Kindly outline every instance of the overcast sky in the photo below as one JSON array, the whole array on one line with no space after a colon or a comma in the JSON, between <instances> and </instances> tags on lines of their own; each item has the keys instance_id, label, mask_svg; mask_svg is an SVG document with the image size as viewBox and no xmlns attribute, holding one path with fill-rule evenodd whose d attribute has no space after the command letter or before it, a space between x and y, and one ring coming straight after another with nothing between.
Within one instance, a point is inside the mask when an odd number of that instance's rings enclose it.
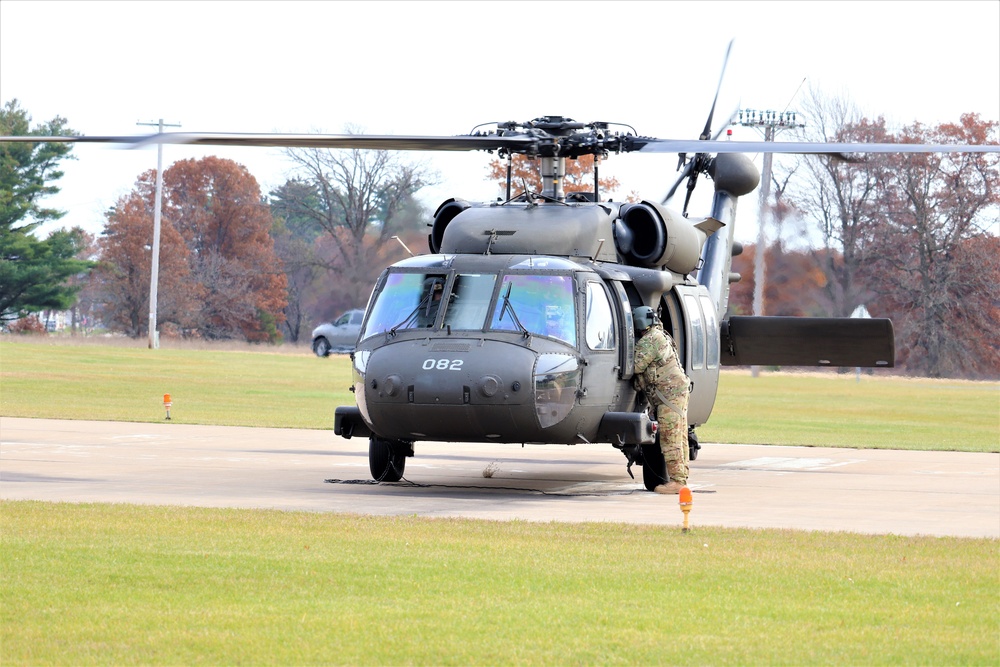
<instances>
[{"instance_id":1,"label":"overcast sky","mask_svg":"<svg viewBox=\"0 0 1000 667\"><path fill-rule=\"evenodd\" d=\"M84 134L140 134L154 129L136 125L161 119L192 132L342 132L348 124L376 134L452 135L466 133L479 123L561 115L584 121L610 121L631 124L641 134L665 138L696 138L704 125L719 78L727 42L735 39L716 113L717 126L735 108L795 109L809 85L828 95L846 95L869 116L884 115L894 128L919 120L926 124L955 121L966 111L1000 120L1000 1L963 2L360 2L45 2L2 0L0 4L0 100L16 98L38 123L63 115L72 129ZM156 166L156 149L132 150L80 145L73 150L78 160L65 163L60 193L44 203L69 212L56 226L79 226L98 234L104 222L102 213L131 188L140 173ZM485 177L489 154L405 153L440 173L441 184L422 194L429 209L450 196L486 201L497 194ZM628 190L658 201L675 178L676 155L613 155L601 174L617 176ZM244 163L266 192L284 182L291 166L279 150L256 148L225 149L166 146L164 167L179 159L216 154ZM741 203L736 237L751 240L756 237L756 196ZM736 128L734 139L759 139L752 129Z\"/></svg>"}]
</instances>

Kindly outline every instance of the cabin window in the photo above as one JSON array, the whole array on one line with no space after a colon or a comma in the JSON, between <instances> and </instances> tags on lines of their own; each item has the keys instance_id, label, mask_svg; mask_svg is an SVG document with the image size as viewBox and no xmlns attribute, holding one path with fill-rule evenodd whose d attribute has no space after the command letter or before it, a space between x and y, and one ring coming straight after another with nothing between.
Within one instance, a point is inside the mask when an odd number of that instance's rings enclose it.
<instances>
[{"instance_id":1,"label":"cabin window","mask_svg":"<svg viewBox=\"0 0 1000 667\"><path fill-rule=\"evenodd\" d=\"M444 319L444 325L455 330L482 330L485 326L496 278L495 274L459 274L456 278L449 297L447 309Z\"/></svg>"},{"instance_id":2,"label":"cabin window","mask_svg":"<svg viewBox=\"0 0 1000 667\"><path fill-rule=\"evenodd\" d=\"M705 332L704 323L698 301L693 294L684 294L685 306L690 326L690 369L702 369L705 364Z\"/></svg>"},{"instance_id":3,"label":"cabin window","mask_svg":"<svg viewBox=\"0 0 1000 667\"><path fill-rule=\"evenodd\" d=\"M707 368L711 369L718 368L720 361L720 351L719 328L716 316L715 306L707 295L701 295L700 299L705 316L707 337L707 359L706 364Z\"/></svg>"},{"instance_id":4,"label":"cabin window","mask_svg":"<svg viewBox=\"0 0 1000 667\"><path fill-rule=\"evenodd\" d=\"M539 424L544 429L559 423L568 416L576 402L582 374L576 356L567 354L540 354L537 360L534 372L536 412Z\"/></svg>"},{"instance_id":5,"label":"cabin window","mask_svg":"<svg viewBox=\"0 0 1000 667\"><path fill-rule=\"evenodd\" d=\"M613 312L605 290L601 283L591 281L587 283L586 304L586 341L589 348L593 350L615 350L615 332Z\"/></svg>"},{"instance_id":6,"label":"cabin window","mask_svg":"<svg viewBox=\"0 0 1000 667\"><path fill-rule=\"evenodd\" d=\"M446 281L446 274L418 273L390 273L372 303L370 315L361 338L399 329L424 328L433 326L439 309Z\"/></svg>"},{"instance_id":7,"label":"cabin window","mask_svg":"<svg viewBox=\"0 0 1000 667\"><path fill-rule=\"evenodd\" d=\"M489 328L497 330L526 331L530 334L555 338L575 347L577 343L575 309L573 295L574 282L572 275L551 275L509 274L504 277Z\"/></svg>"}]
</instances>

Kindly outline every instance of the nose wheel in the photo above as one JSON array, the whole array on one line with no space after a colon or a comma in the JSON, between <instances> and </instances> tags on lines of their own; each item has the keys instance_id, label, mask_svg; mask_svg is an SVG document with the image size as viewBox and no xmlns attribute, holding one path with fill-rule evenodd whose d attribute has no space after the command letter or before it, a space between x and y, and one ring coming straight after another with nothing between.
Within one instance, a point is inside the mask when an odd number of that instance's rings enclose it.
<instances>
[{"instance_id":1,"label":"nose wheel","mask_svg":"<svg viewBox=\"0 0 1000 667\"><path fill-rule=\"evenodd\" d=\"M369 442L369 467L373 479L380 482L397 482L402 479L405 468L406 457L413 455L412 443L387 439L372 435Z\"/></svg>"}]
</instances>

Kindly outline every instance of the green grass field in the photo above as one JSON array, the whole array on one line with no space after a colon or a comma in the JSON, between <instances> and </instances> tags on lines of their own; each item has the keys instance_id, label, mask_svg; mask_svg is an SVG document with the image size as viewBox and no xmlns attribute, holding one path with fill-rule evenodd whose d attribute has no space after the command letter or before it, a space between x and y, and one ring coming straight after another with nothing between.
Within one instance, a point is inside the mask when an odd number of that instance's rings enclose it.
<instances>
[{"instance_id":1,"label":"green grass field","mask_svg":"<svg viewBox=\"0 0 1000 667\"><path fill-rule=\"evenodd\" d=\"M260 664L432 665L693 664L998 665L1000 655L1000 540L886 536L793 531L697 528L686 534L664 526L469 521L265 511L0 501L0 665L215 665ZM319 359L303 349L159 349L1 340L0 345L0 416L161 422L163 393L173 395L173 422L331 429L334 406L353 402L347 357ZM1000 393L996 384L845 375L750 374L725 372L712 421L699 429L701 441L991 451L1000 450Z\"/></svg>"},{"instance_id":2,"label":"green grass field","mask_svg":"<svg viewBox=\"0 0 1000 667\"><path fill-rule=\"evenodd\" d=\"M710 421L698 430L701 441L749 444L769 444L892 449L993 452L1000 452L1000 383L862 375L859 382L853 373L841 374L763 373L755 379L748 372L724 371L720 379L720 390Z\"/></svg>"},{"instance_id":3,"label":"green grass field","mask_svg":"<svg viewBox=\"0 0 1000 667\"><path fill-rule=\"evenodd\" d=\"M0 416L152 422L164 420L163 394L172 395L171 421L183 423L331 429L334 407L353 403L349 358L341 355L319 360L304 347L281 352L266 347L226 350L158 349L20 341L0 340ZM710 421L698 430L702 442L1000 452L1000 385L995 383L916 379L885 376L821 374L764 373L757 379L742 371L723 371L718 398Z\"/></svg>"},{"instance_id":4,"label":"green grass field","mask_svg":"<svg viewBox=\"0 0 1000 667\"><path fill-rule=\"evenodd\" d=\"M996 665L1000 659L1000 554L997 541L703 528L684 534L675 528L631 525L500 522L205 509L8 502L0 504L0 560L4 564L0 597L0 661L4 665L234 665L238 664L449 665L630 665L681 664Z\"/></svg>"}]
</instances>

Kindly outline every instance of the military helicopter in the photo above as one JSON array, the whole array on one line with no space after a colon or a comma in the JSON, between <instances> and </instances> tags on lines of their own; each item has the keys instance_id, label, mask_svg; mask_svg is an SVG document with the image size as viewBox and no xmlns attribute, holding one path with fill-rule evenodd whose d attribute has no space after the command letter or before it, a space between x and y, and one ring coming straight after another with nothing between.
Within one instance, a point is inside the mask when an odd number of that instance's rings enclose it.
<instances>
[{"instance_id":1,"label":"military helicopter","mask_svg":"<svg viewBox=\"0 0 1000 667\"><path fill-rule=\"evenodd\" d=\"M406 258L384 269L373 289L351 363L356 405L336 407L334 432L346 438L368 437L370 474L376 481L399 482L418 441L543 444L607 443L625 454L628 474L635 463L642 467L643 484L649 491L666 479L665 467L646 402L632 387L635 336L633 308L651 306L677 345L692 387L688 410L690 459L700 450L695 429L708 420L715 402L721 367L739 365L893 367L894 332L888 319L860 319L727 316L732 257L742 251L733 234L738 199L756 189L760 175L746 153L997 152L1000 146L738 142L711 138L712 112L698 140L670 140L638 135L631 127L607 122L580 122L561 116L543 116L527 122L502 122L458 136L324 135L164 133L143 137L0 137L0 141L155 143L394 150L490 151L508 159L507 197L483 204L448 198L434 212L426 254ZM610 155L635 152L680 153L682 173L670 193L686 178L689 197L700 174L713 180L714 194L709 215L698 219L666 207L664 201L612 202L601 198L597 164ZM567 161L586 155L595 156L594 191L568 194L562 190ZM513 191L510 161L515 154L540 160L542 191Z\"/></svg>"}]
</instances>

